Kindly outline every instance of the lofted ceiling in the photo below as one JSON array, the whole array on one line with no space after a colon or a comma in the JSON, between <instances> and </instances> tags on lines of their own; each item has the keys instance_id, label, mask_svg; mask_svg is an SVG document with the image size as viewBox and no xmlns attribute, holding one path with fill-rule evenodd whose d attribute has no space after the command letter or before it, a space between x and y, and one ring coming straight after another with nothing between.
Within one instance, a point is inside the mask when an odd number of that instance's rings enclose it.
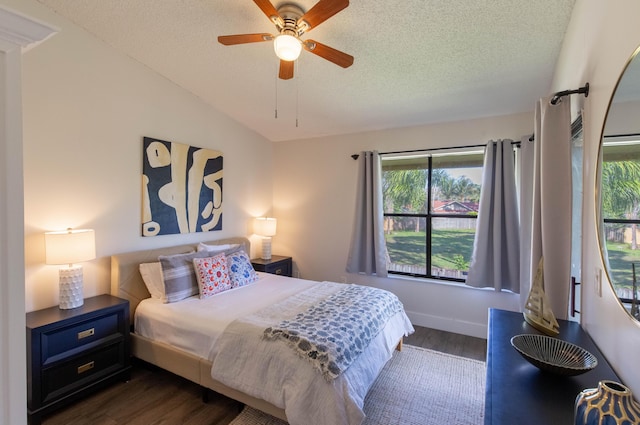
<instances>
[{"instance_id":1,"label":"lofted ceiling","mask_svg":"<svg viewBox=\"0 0 640 425\"><path fill-rule=\"evenodd\" d=\"M219 35L251 33L275 33L275 27L253 0L37 0L110 45L194 94L207 103L273 142L363 132L532 111L536 100L548 94L555 66L575 0L352 0L349 6L301 38L311 38L355 57L354 65L345 69L304 50L295 66L295 78L281 81L277 77L279 63L270 42L225 46L216 42ZM295 3L307 12L317 0L273 1L276 8L285 3Z\"/></svg>"}]
</instances>

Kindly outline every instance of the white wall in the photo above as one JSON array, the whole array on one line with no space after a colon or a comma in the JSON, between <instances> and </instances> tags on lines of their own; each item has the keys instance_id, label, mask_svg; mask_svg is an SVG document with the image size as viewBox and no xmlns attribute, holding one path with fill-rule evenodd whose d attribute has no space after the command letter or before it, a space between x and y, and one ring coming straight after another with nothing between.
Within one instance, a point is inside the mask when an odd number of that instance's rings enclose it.
<instances>
[{"instance_id":1,"label":"white wall","mask_svg":"<svg viewBox=\"0 0 640 425\"><path fill-rule=\"evenodd\" d=\"M640 43L640 27L637 22L640 11L640 3L635 0L619 0L612 2L601 2L586 0L577 0L556 71L552 89L557 90L582 86L587 80L590 84L590 96L577 101L584 103L584 190L583 211L582 324L627 386L636 394L640 394L640 368L637 363L640 350L640 325L632 320L619 306L605 274L601 296L597 295L595 282L597 271L604 268L597 239L596 204L596 171L601 133L609 101L620 74L630 56Z\"/></svg>"},{"instance_id":2,"label":"white wall","mask_svg":"<svg viewBox=\"0 0 640 425\"><path fill-rule=\"evenodd\" d=\"M409 279L369 277L345 273L345 269L354 217L357 165L350 155L365 150L386 151L483 144L492 139L507 138L518 139L533 131L533 112L515 115L425 126L317 139L276 143L274 149L274 213L278 220L278 233L273 239L274 253L292 255L297 270L303 278L360 283L389 289L399 296L413 323L420 325L486 338L487 314L489 307L519 310L519 299L516 295L439 283Z\"/></svg>"},{"instance_id":3,"label":"white wall","mask_svg":"<svg viewBox=\"0 0 640 425\"><path fill-rule=\"evenodd\" d=\"M3 106L0 110L0 191L0 324L0 408L0 423L20 425L26 423L26 396L27 384L25 380L26 350L25 342L24 287L24 205L22 146L23 131L22 112L22 54L24 49L33 48L56 31L56 29L7 8L0 7L0 101Z\"/></svg>"},{"instance_id":4,"label":"white wall","mask_svg":"<svg viewBox=\"0 0 640 425\"><path fill-rule=\"evenodd\" d=\"M2 0L3 4L62 28L60 32L41 47L25 53L23 61L24 103L24 184L26 280L26 312L58 304L58 267L44 264L44 232L68 228L95 228L97 259L84 263L85 297L109 292L110 255L115 253L250 234L250 217L267 213L271 205L271 169L272 143L205 104L201 100L131 59L115 51L83 30L33 0ZM142 144L143 135L222 151L224 156L223 231L147 238L140 237Z\"/></svg>"}]
</instances>

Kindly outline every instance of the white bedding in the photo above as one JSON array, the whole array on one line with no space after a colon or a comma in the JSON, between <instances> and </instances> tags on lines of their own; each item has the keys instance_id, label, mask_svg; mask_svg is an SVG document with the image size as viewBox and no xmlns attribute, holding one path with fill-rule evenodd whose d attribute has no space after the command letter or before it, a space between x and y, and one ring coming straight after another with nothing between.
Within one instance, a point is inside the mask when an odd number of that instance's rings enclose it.
<instances>
[{"instance_id":1,"label":"white bedding","mask_svg":"<svg viewBox=\"0 0 640 425\"><path fill-rule=\"evenodd\" d=\"M200 299L197 295L181 301L167 304L157 299L148 298L140 302L135 312L134 323L135 333L150 339L167 344L212 361L216 353L215 343L224 330L232 321L280 301L309 288L316 282L258 272L259 280L249 285L221 293L205 299Z\"/></svg>"},{"instance_id":2,"label":"white bedding","mask_svg":"<svg viewBox=\"0 0 640 425\"><path fill-rule=\"evenodd\" d=\"M268 307L322 283L261 273L260 279L253 284L219 294L207 299L191 298L176 303L164 304L158 300L148 299L140 303L135 313L135 332L143 336L172 345L213 362L212 377L219 382L284 409L290 425L360 425L364 419L363 405L366 394L403 335L412 333L413 329L404 311L392 317L383 331L372 340L369 346L347 370L337 378L329 382L306 360L299 357L294 350L281 343L264 340L261 336L268 323L263 320L270 315L276 317L276 309ZM253 314L260 311L260 316Z\"/></svg>"}]
</instances>

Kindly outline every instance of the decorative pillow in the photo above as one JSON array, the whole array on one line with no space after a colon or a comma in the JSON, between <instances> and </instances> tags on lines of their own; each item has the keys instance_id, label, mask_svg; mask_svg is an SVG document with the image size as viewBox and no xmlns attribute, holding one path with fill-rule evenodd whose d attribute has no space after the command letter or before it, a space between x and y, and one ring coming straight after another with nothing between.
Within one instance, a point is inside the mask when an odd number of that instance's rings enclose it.
<instances>
[{"instance_id":1,"label":"decorative pillow","mask_svg":"<svg viewBox=\"0 0 640 425\"><path fill-rule=\"evenodd\" d=\"M198 282L200 299L204 299L221 292L232 289L231 281L228 273L226 256L223 252L212 257L200 258L193 258L196 276Z\"/></svg>"},{"instance_id":2,"label":"decorative pillow","mask_svg":"<svg viewBox=\"0 0 640 425\"><path fill-rule=\"evenodd\" d=\"M152 263L142 263L138 266L143 280L152 298L158 299L162 299L165 297L164 286L164 281L162 271L162 267L160 262L156 262Z\"/></svg>"},{"instance_id":3,"label":"decorative pillow","mask_svg":"<svg viewBox=\"0 0 640 425\"><path fill-rule=\"evenodd\" d=\"M193 258L203 258L212 256L209 251L201 251L184 254L168 256L159 256L158 258L162 268L165 296L162 298L163 302L168 303L179 301L199 293L198 284L193 263Z\"/></svg>"},{"instance_id":4,"label":"decorative pillow","mask_svg":"<svg viewBox=\"0 0 640 425\"><path fill-rule=\"evenodd\" d=\"M248 256L242 248L227 254L226 255L232 287L240 287L255 282L259 278L252 265Z\"/></svg>"},{"instance_id":5,"label":"decorative pillow","mask_svg":"<svg viewBox=\"0 0 640 425\"><path fill-rule=\"evenodd\" d=\"M237 248L241 245L237 244L229 244L215 245L211 245L200 242L197 247L197 251L202 251L206 250L212 252L218 252Z\"/></svg>"}]
</instances>

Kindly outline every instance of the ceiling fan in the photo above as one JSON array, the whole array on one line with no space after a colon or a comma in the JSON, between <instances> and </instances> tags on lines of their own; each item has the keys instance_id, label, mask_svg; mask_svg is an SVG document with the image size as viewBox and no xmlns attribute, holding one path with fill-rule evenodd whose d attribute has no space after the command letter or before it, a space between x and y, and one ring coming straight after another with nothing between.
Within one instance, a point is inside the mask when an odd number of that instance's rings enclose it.
<instances>
[{"instance_id":1,"label":"ceiling fan","mask_svg":"<svg viewBox=\"0 0 640 425\"><path fill-rule=\"evenodd\" d=\"M294 71L294 62L298 57L302 48L344 68L351 66L354 60L352 56L313 40L302 40L300 37L345 8L349 5L349 0L319 0L306 14L298 5L291 3L285 3L276 9L269 0L253 0L256 4L271 21L275 24L278 34L274 35L267 33L244 34L219 36L218 41L224 45L232 45L257 42L261 42L273 40L276 54L280 58L279 79L292 79Z\"/></svg>"}]
</instances>

